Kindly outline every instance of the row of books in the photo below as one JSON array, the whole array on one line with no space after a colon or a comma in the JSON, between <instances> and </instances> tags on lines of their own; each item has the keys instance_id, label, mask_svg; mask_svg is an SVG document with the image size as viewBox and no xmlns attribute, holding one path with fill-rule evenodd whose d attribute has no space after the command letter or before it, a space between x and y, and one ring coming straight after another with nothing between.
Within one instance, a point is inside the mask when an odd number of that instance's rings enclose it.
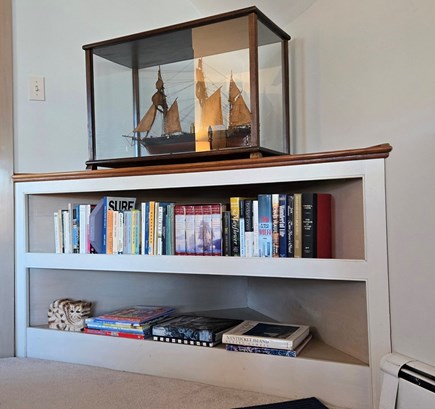
<instances>
[{"instance_id":1,"label":"row of books","mask_svg":"<svg viewBox=\"0 0 435 409\"><path fill-rule=\"evenodd\" d=\"M230 233L223 236L229 239L224 243L224 255L248 257L289 257L332 258L332 195L327 193L306 192L308 193L285 193L261 194L256 198L230 197L230 216L224 219L224 233L227 229Z\"/></svg>"},{"instance_id":2,"label":"row of books","mask_svg":"<svg viewBox=\"0 0 435 409\"><path fill-rule=\"evenodd\" d=\"M86 319L84 332L89 334L140 339L151 338L155 341L178 344L211 347L225 342L227 351L235 351L296 357L311 339L310 327L305 325L297 325L224 318L187 314L175 315L174 308L170 307L137 305L131 307L123 308L109 313Z\"/></svg>"},{"instance_id":3,"label":"row of books","mask_svg":"<svg viewBox=\"0 0 435 409\"><path fill-rule=\"evenodd\" d=\"M195 255L218 256L263 257L295 257L332 258L331 195L327 193L302 193L276 194L261 194L254 198L230 197L228 204L217 203L199 204L178 204L170 202L148 201L142 202L136 209L136 199L132 197L117 197L105 196L96 204L69 204L67 209L54 211L55 240L56 252L61 253L138 254L147 255Z\"/></svg>"}]
</instances>

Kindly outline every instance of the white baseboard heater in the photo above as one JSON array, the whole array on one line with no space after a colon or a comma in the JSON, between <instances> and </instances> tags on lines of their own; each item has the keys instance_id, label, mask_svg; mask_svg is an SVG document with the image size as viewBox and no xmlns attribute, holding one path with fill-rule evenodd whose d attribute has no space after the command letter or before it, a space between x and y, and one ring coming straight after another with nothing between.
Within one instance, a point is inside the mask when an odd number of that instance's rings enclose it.
<instances>
[{"instance_id":1,"label":"white baseboard heater","mask_svg":"<svg viewBox=\"0 0 435 409\"><path fill-rule=\"evenodd\" d=\"M380 402L379 409L435 409L435 367L426 364L400 354L394 353L384 357L381 363L381 369L383 376Z\"/></svg>"}]
</instances>

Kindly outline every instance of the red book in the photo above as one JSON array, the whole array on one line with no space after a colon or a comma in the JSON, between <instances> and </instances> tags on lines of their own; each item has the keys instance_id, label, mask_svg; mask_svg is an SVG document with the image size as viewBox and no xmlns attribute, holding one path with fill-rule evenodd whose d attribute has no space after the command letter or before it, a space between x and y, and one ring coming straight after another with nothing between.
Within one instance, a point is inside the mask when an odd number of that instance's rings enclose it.
<instances>
[{"instance_id":1,"label":"red book","mask_svg":"<svg viewBox=\"0 0 435 409\"><path fill-rule=\"evenodd\" d=\"M144 340L145 336L143 335L124 332L107 330L84 328L84 332L88 334L98 335L109 336L114 336L124 338L137 339Z\"/></svg>"},{"instance_id":2,"label":"red book","mask_svg":"<svg viewBox=\"0 0 435 409\"><path fill-rule=\"evenodd\" d=\"M332 208L331 206L332 198L331 194L323 193L317 193L317 249L316 258L332 258Z\"/></svg>"}]
</instances>

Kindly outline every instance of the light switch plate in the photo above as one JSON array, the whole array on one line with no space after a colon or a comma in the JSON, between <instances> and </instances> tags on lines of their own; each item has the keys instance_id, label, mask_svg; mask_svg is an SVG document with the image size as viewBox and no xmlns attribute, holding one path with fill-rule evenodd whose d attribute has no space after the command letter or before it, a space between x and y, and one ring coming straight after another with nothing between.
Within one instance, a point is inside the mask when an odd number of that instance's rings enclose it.
<instances>
[{"instance_id":1,"label":"light switch plate","mask_svg":"<svg viewBox=\"0 0 435 409\"><path fill-rule=\"evenodd\" d=\"M29 87L28 91L29 95L29 100L33 100L44 101L45 99L45 81L44 77L40 76L33 76L29 78Z\"/></svg>"}]
</instances>

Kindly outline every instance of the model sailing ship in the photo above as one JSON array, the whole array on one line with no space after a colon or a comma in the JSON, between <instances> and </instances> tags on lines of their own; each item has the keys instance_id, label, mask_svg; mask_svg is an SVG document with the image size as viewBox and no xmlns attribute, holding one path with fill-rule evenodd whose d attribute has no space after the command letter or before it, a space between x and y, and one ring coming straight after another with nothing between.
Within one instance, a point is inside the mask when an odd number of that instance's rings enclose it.
<instances>
[{"instance_id":1,"label":"model sailing ship","mask_svg":"<svg viewBox=\"0 0 435 409\"><path fill-rule=\"evenodd\" d=\"M199 59L196 71L196 83L195 94L201 110L200 128L198 132L207 133L210 150L222 147L241 147L250 145L251 127L251 114L245 102L241 91L234 81L232 75L230 79L228 102L229 106L228 125L226 129L215 129L224 126L222 110L222 104L221 87L217 88L212 94L208 95L202 64L202 59ZM191 132L183 132L181 125L177 99L169 106L167 100L164 83L159 67L156 85L156 91L151 98L152 104L139 123L133 131L134 135L122 135L139 142L145 147L150 154L161 154L187 152L194 152L196 144L194 126L191 126ZM151 131L156 121L158 112L162 115L163 131L160 136L152 136ZM225 138L224 144L214 144L218 140Z\"/></svg>"}]
</instances>

